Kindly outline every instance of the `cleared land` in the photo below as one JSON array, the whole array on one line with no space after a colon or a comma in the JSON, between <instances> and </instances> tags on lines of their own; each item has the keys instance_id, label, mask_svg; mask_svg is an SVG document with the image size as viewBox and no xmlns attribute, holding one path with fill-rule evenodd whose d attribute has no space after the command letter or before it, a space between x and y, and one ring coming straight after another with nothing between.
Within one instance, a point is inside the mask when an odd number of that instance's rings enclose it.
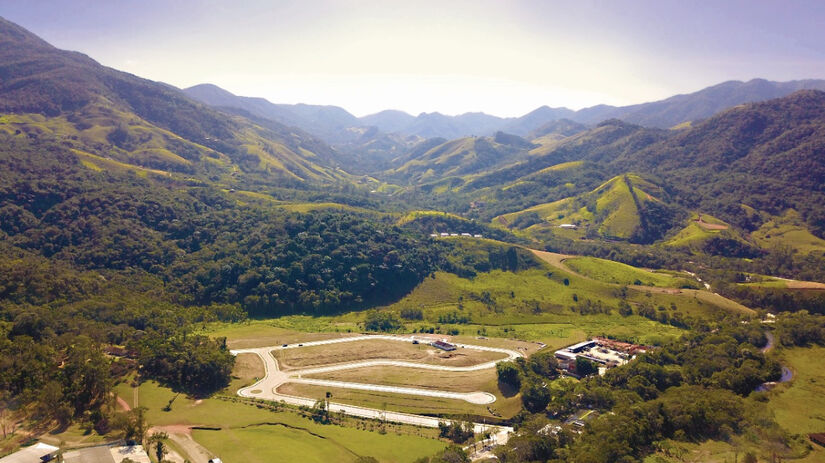
<instances>
[{"instance_id":1,"label":"cleared land","mask_svg":"<svg viewBox=\"0 0 825 463\"><path fill-rule=\"evenodd\" d=\"M772 278L768 277L769 279L760 282L744 283L740 284L743 286L765 288L771 288L797 290L825 290L825 283L806 281Z\"/></svg>"},{"instance_id":2,"label":"cleared land","mask_svg":"<svg viewBox=\"0 0 825 463\"><path fill-rule=\"evenodd\" d=\"M444 442L434 439L438 431L393 425L388 425L388 432L384 434L354 427L361 420L355 420L347 426L321 425L290 411L275 412L236 402L214 398L197 401L178 394L153 382L145 382L138 388L139 404L148 408L147 419L152 426L173 426L186 429L192 426L217 427L220 431L193 430L192 435L196 441L227 463L260 463L276 461L355 461L358 456L372 456L383 462L411 462L434 453L445 446ZM134 389L124 383L115 388L118 395L131 402ZM298 459L283 458L292 449L301 449ZM171 401L171 413L162 410ZM237 369L232 373L237 376L245 374ZM400 430L403 435L395 435L394 430ZM245 371L252 371L247 367L241 367Z\"/></svg>"},{"instance_id":3,"label":"cleared land","mask_svg":"<svg viewBox=\"0 0 825 463\"><path fill-rule=\"evenodd\" d=\"M324 398L327 392L331 392L333 402L372 408L380 410L389 410L415 414L438 415L459 417L467 415L493 418L497 416L489 412L490 408L505 417L513 416L520 409L521 401L515 398L502 402L498 401L489 406L473 404L460 400L416 396L379 392L373 392L317 386L313 385L294 383L287 383L277 388L277 392L283 394L320 399Z\"/></svg>"},{"instance_id":4,"label":"cleared land","mask_svg":"<svg viewBox=\"0 0 825 463\"><path fill-rule=\"evenodd\" d=\"M238 349L270 346L322 340L347 336L347 333L325 332L304 332L283 328L269 322L249 322L238 324L215 324L212 329L208 331L209 336L216 338L227 337L227 346L232 349Z\"/></svg>"},{"instance_id":5,"label":"cleared land","mask_svg":"<svg viewBox=\"0 0 825 463\"><path fill-rule=\"evenodd\" d=\"M520 410L520 396L505 396L499 388L495 371L491 369L468 372L452 372L448 373L422 370L410 375L410 369L394 367L369 367L356 369L308 375L308 377L341 381L356 382L363 381L368 378L369 383L394 386L402 386L458 392L466 392L485 391L496 395L496 402L487 407L481 406L466 406L472 404L461 404L456 401L445 401L445 405L459 409L463 409L481 416L509 418ZM396 401L397 397L390 397L394 399L386 404L389 408L398 409Z\"/></svg>"},{"instance_id":6,"label":"cleared land","mask_svg":"<svg viewBox=\"0 0 825 463\"><path fill-rule=\"evenodd\" d=\"M465 372L445 372L421 370L412 371L408 368L388 366L379 366L318 373L306 375L307 378L316 378L340 381L361 382L367 381L374 384L415 387L460 392L472 392L488 389L496 380L496 374L494 369Z\"/></svg>"},{"instance_id":7,"label":"cleared land","mask_svg":"<svg viewBox=\"0 0 825 463\"><path fill-rule=\"evenodd\" d=\"M265 376L265 369L263 363L257 355L251 354L240 354L235 357L235 364L232 373L232 381L228 389L233 392L241 388L252 384L256 381Z\"/></svg>"},{"instance_id":8,"label":"cleared land","mask_svg":"<svg viewBox=\"0 0 825 463\"><path fill-rule=\"evenodd\" d=\"M324 345L320 346L310 346L301 348L276 350L272 353L278 361L281 369L287 371L299 368L336 364L362 360L380 359L399 360L430 364L453 366L468 366L501 359L506 357L503 353L480 351L469 349L457 349L456 351L448 352L423 344L413 344L409 342L391 342L379 340L365 340L336 344L332 347Z\"/></svg>"}]
</instances>

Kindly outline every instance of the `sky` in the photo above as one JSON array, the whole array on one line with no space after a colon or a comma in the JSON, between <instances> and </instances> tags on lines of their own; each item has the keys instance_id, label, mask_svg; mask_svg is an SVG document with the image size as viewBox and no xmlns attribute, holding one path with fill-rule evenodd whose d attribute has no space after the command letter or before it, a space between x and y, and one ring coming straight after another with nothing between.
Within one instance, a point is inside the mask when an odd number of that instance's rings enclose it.
<instances>
[{"instance_id":1,"label":"sky","mask_svg":"<svg viewBox=\"0 0 825 463\"><path fill-rule=\"evenodd\" d=\"M183 88L202 83L212 83L239 95L264 97L275 103L336 104L359 116L394 108L414 114L437 111L449 115L478 111L501 116L520 116L542 105L578 109L598 104L624 105L657 100L730 80L747 80L758 77L781 81L825 77L825 2L782 0L643 0L565 1L543 0L405 0L200 0L0 0L0 15L23 26L59 48L81 51L107 66Z\"/></svg>"}]
</instances>

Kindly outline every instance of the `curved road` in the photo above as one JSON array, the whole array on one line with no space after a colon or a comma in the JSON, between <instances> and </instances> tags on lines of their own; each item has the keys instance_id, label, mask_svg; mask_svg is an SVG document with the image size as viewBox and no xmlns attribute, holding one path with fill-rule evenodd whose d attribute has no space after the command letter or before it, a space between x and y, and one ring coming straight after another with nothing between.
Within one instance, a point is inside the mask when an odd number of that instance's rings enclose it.
<instances>
[{"instance_id":1,"label":"curved road","mask_svg":"<svg viewBox=\"0 0 825 463\"><path fill-rule=\"evenodd\" d=\"M766 382L759 385L755 390L759 392L768 391L777 384L790 381L793 377L793 371L789 368L785 366L781 366L781 376L778 381ZM765 332L767 343L759 350L764 354L770 352L775 346L775 337L771 331L767 331Z\"/></svg>"},{"instance_id":2,"label":"curved road","mask_svg":"<svg viewBox=\"0 0 825 463\"><path fill-rule=\"evenodd\" d=\"M507 349L461 344L456 345L463 348L503 353L508 357L498 360L465 367L455 367L389 360L375 360L354 362L285 372L280 370L277 361L271 353L273 350L297 348L373 339L380 339L401 342L411 342L414 337L406 337L379 335L365 335L302 343L302 345L276 346L258 348L231 350L232 355L250 353L259 356L264 363L265 375L261 380L252 385L239 390L237 394L243 397L279 401L300 406L312 406L317 402L313 399L277 393L277 388L285 383L292 382L341 388L345 388L464 400L475 404L485 404L495 402L495 396L485 392L461 393L446 391L313 379L301 378L302 375L312 374L371 366L391 366L446 371L473 371L495 367L496 363L522 357L521 353ZM354 416L428 427L438 427L439 422L450 421L431 417L335 403L330 403L330 411L343 413ZM513 428L474 423L476 433L490 432L496 442L502 443L506 441Z\"/></svg>"}]
</instances>

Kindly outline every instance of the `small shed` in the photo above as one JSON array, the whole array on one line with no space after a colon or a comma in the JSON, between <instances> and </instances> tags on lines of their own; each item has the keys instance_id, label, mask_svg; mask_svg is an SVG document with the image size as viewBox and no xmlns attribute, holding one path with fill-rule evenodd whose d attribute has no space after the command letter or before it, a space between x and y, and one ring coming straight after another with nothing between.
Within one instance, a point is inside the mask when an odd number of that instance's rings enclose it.
<instances>
[{"instance_id":1,"label":"small shed","mask_svg":"<svg viewBox=\"0 0 825 463\"><path fill-rule=\"evenodd\" d=\"M441 349L445 351L452 351L456 350L456 346L453 344L449 343L445 341L437 340L439 341L434 341L431 345L434 347Z\"/></svg>"}]
</instances>

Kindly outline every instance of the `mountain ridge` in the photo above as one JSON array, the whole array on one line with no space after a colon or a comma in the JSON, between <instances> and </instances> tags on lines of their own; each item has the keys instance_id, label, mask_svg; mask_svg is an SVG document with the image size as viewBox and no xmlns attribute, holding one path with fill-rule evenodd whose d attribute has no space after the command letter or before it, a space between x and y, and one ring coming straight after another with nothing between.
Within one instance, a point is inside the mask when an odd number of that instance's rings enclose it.
<instances>
[{"instance_id":1,"label":"mountain ridge","mask_svg":"<svg viewBox=\"0 0 825 463\"><path fill-rule=\"evenodd\" d=\"M202 84L183 90L188 94L205 103L215 106L237 106L263 117L270 117L284 124L297 126L332 143L351 141L352 137L347 135L347 129L355 127L375 127L382 132L418 136L427 138L438 137L451 139L469 136L487 136L502 131L525 137L542 126L561 119L567 119L581 124L594 125L608 119L617 119L651 128L669 128L710 117L732 106L778 98L803 89L825 90L825 80L811 79L777 82L757 78L747 81L726 81L694 92L674 95L666 99L624 106L597 105L578 110L544 105L519 117L500 117L480 112L471 112L450 116L437 112L423 112L415 116L400 110L389 109L361 117L356 117L340 107L315 105L279 105L260 98L238 97L212 84ZM202 90L210 85L236 98L234 102L227 99L225 94L213 96ZM301 108L315 112L315 120L299 113ZM269 104L269 111L260 108Z\"/></svg>"},{"instance_id":2,"label":"mountain ridge","mask_svg":"<svg viewBox=\"0 0 825 463\"><path fill-rule=\"evenodd\" d=\"M114 156L117 161L149 167L156 163L181 166L188 163L202 167L212 178L227 177L233 172L230 164L264 178L294 181L333 181L341 175L330 167L340 162L339 154L308 134L272 122L265 128L241 117L224 113L191 99L176 88L109 68L80 53L57 49L22 27L0 18L0 90L0 112L20 115L15 121L4 121L14 127L11 131L25 132L29 136L46 136L61 140L79 151L106 157Z\"/></svg>"}]
</instances>

